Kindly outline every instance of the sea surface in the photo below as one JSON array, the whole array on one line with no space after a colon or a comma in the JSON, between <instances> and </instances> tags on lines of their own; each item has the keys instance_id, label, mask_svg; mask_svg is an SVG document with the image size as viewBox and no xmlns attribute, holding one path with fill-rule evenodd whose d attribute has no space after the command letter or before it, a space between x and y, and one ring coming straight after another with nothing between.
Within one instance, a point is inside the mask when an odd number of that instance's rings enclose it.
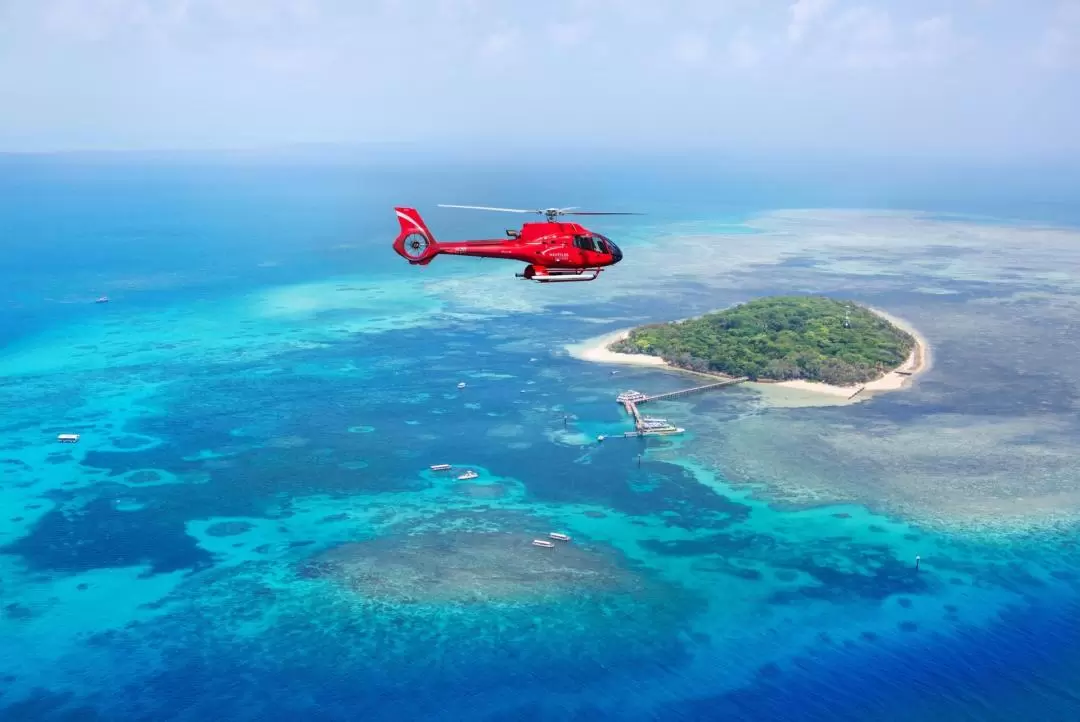
<instances>
[{"instance_id":1,"label":"sea surface","mask_svg":"<svg viewBox=\"0 0 1080 722\"><path fill-rule=\"evenodd\" d=\"M843 179L740 183L738 170L683 172L668 166L543 167L439 165L55 156L0 158L0 720L1080 720L1080 420L1080 209L1061 203L1059 191L1021 184L1014 200L984 177L960 191ZM931 341L934 365L909 389L843 407L774 398L740 387L649 408L689 431L681 438L596 440L630 428L614 397L621 390L668 391L689 382L663 370L595 365L572 358L566 346L619 328L692 315L770 293L824 293L880 307L912 323ZM391 253L395 204L418 207L438 238L497 236L522 218L437 209L437 202L648 211L644 218L603 218L589 225L620 242L627 259L591 284L535 285L514 278L515 263L446 257L416 269ZM551 550L529 544L554 530L574 539ZM57 444L58 433L80 433L79 444Z\"/></svg>"}]
</instances>

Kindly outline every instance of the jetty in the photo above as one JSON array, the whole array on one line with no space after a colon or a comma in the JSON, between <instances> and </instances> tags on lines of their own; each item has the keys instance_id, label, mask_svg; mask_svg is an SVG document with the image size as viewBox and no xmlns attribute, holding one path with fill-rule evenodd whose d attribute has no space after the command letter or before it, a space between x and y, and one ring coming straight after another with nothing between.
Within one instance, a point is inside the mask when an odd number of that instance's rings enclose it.
<instances>
[{"instance_id":1,"label":"jetty","mask_svg":"<svg viewBox=\"0 0 1080 722\"><path fill-rule=\"evenodd\" d=\"M628 414L634 419L635 431L627 432L624 436L666 435L683 433L685 429L678 428L670 424L666 420L642 416L638 406L645 403L672 399L738 384L749 380L749 377L720 377L718 381L707 384L652 395L648 395L635 390L624 391L616 397L616 401L623 405Z\"/></svg>"},{"instance_id":2,"label":"jetty","mask_svg":"<svg viewBox=\"0 0 1080 722\"><path fill-rule=\"evenodd\" d=\"M638 394L639 398L633 402L638 405L652 401L660 401L684 396L707 391L718 388L729 386L747 381L749 377L729 377L712 383L684 389L652 395ZM627 392L636 394L639 392Z\"/></svg>"}]
</instances>

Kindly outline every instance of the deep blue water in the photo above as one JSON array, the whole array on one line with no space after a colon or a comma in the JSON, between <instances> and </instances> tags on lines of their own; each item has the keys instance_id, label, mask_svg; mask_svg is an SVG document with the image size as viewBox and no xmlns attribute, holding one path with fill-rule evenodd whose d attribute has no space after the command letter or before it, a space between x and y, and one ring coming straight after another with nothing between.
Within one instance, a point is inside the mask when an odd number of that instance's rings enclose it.
<instances>
[{"instance_id":1,"label":"deep blue water","mask_svg":"<svg viewBox=\"0 0 1080 722\"><path fill-rule=\"evenodd\" d=\"M836 500L771 506L731 470L747 462L722 434L760 422L762 442L802 423L891 430L932 417L1023 422L1031 409L1067 416L1076 393L1053 359L1032 356L1029 379L992 367L980 381L959 372L976 354L971 335L933 337L940 361L917 389L849 407L762 410L755 392L743 388L656 409L691 430L679 440L594 440L627 427L613 396L622 388L673 389L686 381L659 371L588 364L565 354L566 344L636 323L682 317L755 294L823 290L932 319L979 310L1007 293L999 283L965 276L942 280L920 263L967 257L964 249L936 236L912 253L902 279L834 270L813 247L748 268L742 289L726 288L709 273L665 283L659 298L612 291L620 276L651 271L632 265L650 243L678 244L679 229L727 228L773 208L874 206L983 216L1000 197L971 188L913 205L924 189L842 181L811 182L794 170L776 181L656 162L652 171L597 165L572 174L546 168L524 177L514 166L390 168L336 164L119 162L7 159L0 163L0 305L0 638L0 719L112 719L1072 720L1080 716L1077 609L1080 562L1071 525L971 530L896 513L883 458L856 467L798 435L785 442L804 467L770 484L787 487L836 472ZM438 236L499 232L503 219L427 210L437 202L648 208L647 224L614 219L597 228L620 240L629 259L596 283L553 288L512 281L513 268L444 258L421 272L391 254L395 203L420 207ZM997 207L997 216L1031 219L1044 194L1020 183L1013 210ZM879 504L844 503L844 472L881 491ZM547 551L528 544L551 530L567 531L575 541ZM958 482L986 473L964 467L939 450ZM829 261L863 262L865 249L835 251ZM1001 441L1019 456L1045 438ZM55 434L82 433L79 445L58 445ZM754 235L734 233L717 242L754 244ZM951 291L938 297L916 290L936 283ZM454 478L467 467L481 473L473 483ZM440 461L456 466L450 475L427 469Z\"/></svg>"}]
</instances>

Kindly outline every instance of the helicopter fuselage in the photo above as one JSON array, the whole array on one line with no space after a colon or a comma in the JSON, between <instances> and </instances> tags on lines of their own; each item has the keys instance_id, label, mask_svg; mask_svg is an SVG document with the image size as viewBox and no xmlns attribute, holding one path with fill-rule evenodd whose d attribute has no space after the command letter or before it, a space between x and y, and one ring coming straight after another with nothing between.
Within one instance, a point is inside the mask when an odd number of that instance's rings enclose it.
<instances>
[{"instance_id":1,"label":"helicopter fuselage","mask_svg":"<svg viewBox=\"0 0 1080 722\"><path fill-rule=\"evenodd\" d=\"M441 242L437 245L442 253L478 257L512 259L552 269L574 269L606 267L618 263L622 258L621 249L606 237L591 231L576 223L546 222L524 223L520 231L509 231L513 236L507 239L449 242Z\"/></svg>"}]
</instances>

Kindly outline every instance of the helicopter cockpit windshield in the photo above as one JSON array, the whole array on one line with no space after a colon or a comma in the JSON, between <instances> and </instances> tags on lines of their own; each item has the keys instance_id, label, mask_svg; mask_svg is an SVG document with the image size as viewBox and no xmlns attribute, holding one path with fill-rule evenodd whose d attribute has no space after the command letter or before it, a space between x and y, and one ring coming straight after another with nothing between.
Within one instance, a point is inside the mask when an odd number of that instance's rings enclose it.
<instances>
[{"instance_id":1,"label":"helicopter cockpit windshield","mask_svg":"<svg viewBox=\"0 0 1080 722\"><path fill-rule=\"evenodd\" d=\"M593 240L598 244L601 251L612 256L615 263L622 259L622 254L621 250L616 244L606 237L595 233Z\"/></svg>"},{"instance_id":2,"label":"helicopter cockpit windshield","mask_svg":"<svg viewBox=\"0 0 1080 722\"><path fill-rule=\"evenodd\" d=\"M622 258L622 252L616 244L606 237L595 233L591 236L579 235L574 236L574 246L580 249L610 255L612 258L612 263L618 263Z\"/></svg>"}]
</instances>

